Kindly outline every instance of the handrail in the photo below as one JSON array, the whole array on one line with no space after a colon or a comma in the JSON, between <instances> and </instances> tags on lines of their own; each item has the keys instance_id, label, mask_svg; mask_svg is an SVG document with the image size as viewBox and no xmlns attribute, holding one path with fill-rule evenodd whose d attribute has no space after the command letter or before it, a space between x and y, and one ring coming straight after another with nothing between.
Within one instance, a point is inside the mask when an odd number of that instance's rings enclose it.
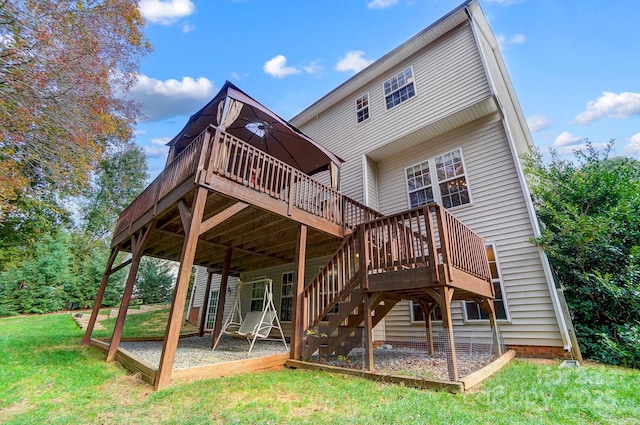
<instances>
[{"instance_id":1,"label":"handrail","mask_svg":"<svg viewBox=\"0 0 640 425\"><path fill-rule=\"evenodd\" d=\"M483 239L466 226L439 204L434 203L393 215L383 217L360 224L356 229L345 241L319 273L305 288L303 294L303 329L307 330L317 326L320 322L339 302L347 300L351 294L351 290L360 284L363 289L367 287L367 276L428 266L432 274L432 281L447 284L452 281L451 267L456 268L490 283L491 277ZM361 274L364 266L366 274Z\"/></svg>"},{"instance_id":2,"label":"handrail","mask_svg":"<svg viewBox=\"0 0 640 425\"><path fill-rule=\"evenodd\" d=\"M190 178L194 178L194 183L199 183L201 178L200 171L205 171L202 175L207 178L214 173L287 203L289 210L294 207L305 211L348 229L352 229L359 224L382 216L381 214L325 185L269 154L213 126L209 126L175 157L147 188L120 214L114 233L114 237L125 231L130 225L153 208L155 214L155 209L160 201L175 189Z\"/></svg>"}]
</instances>

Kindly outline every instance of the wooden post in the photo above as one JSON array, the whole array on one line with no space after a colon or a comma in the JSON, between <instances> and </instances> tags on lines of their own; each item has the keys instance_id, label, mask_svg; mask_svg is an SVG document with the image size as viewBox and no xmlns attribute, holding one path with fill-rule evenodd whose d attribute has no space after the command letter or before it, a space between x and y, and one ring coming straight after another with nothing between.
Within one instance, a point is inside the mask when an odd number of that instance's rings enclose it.
<instances>
[{"instance_id":1,"label":"wooden post","mask_svg":"<svg viewBox=\"0 0 640 425\"><path fill-rule=\"evenodd\" d=\"M134 234L131 239L132 249L132 261L125 287L121 300L120 307L114 328L106 359L107 362L113 361L118 350L124 324L126 318L127 312L139 266L147 241L155 226L155 220L153 220L147 229L141 229L137 238Z\"/></svg>"},{"instance_id":2,"label":"wooden post","mask_svg":"<svg viewBox=\"0 0 640 425\"><path fill-rule=\"evenodd\" d=\"M419 301L419 304L425 318L425 325L427 334L428 344L428 350L429 354L433 356L435 352L434 348L433 335L433 330L431 317L431 313L434 311L438 304L434 300L433 302Z\"/></svg>"},{"instance_id":3,"label":"wooden post","mask_svg":"<svg viewBox=\"0 0 640 425\"><path fill-rule=\"evenodd\" d=\"M494 345L494 351L497 356L501 356L503 354L501 345L500 340L499 330L496 316L495 311L495 306L493 300L489 298L484 298L482 304L487 312L489 317L490 325L492 329Z\"/></svg>"},{"instance_id":4,"label":"wooden post","mask_svg":"<svg viewBox=\"0 0 640 425\"><path fill-rule=\"evenodd\" d=\"M447 360L448 372L450 381L458 381L458 372L453 329L451 315L451 300L453 296L454 289L453 287L443 286L441 290L440 303L442 310L443 319L442 322L443 330L448 337L449 349L445 350L447 355Z\"/></svg>"},{"instance_id":5,"label":"wooden post","mask_svg":"<svg viewBox=\"0 0 640 425\"><path fill-rule=\"evenodd\" d=\"M199 229L203 216L208 192L207 188L199 187L196 192L191 213L182 218L182 222L186 224L184 241L181 256L180 264L166 331L159 366L157 371L154 385L155 389L162 389L170 384L173 365L179 339L183 316L183 309L186 298L191 270L195 256L199 234Z\"/></svg>"},{"instance_id":6,"label":"wooden post","mask_svg":"<svg viewBox=\"0 0 640 425\"><path fill-rule=\"evenodd\" d=\"M226 250L222 275L217 303L217 306L212 339L212 348L216 348L215 343L217 340L219 343L218 337L222 329L222 325L224 309L228 287L228 281L233 250L231 246Z\"/></svg>"},{"instance_id":7,"label":"wooden post","mask_svg":"<svg viewBox=\"0 0 640 425\"><path fill-rule=\"evenodd\" d=\"M303 295L305 283L304 276L306 253L307 233L308 229L306 225L300 224L298 229L295 259L294 281L295 287L293 294L292 326L290 336L290 358L296 360L302 359L304 353L304 333L307 325L306 321L305 304Z\"/></svg>"},{"instance_id":8,"label":"wooden post","mask_svg":"<svg viewBox=\"0 0 640 425\"><path fill-rule=\"evenodd\" d=\"M100 286L97 293L90 319L87 326L84 337L82 341L82 345L86 345L89 343L97 318L99 310L101 305L111 272L112 267L119 252L119 245L112 249L105 268L105 271L102 278Z\"/></svg>"},{"instance_id":9,"label":"wooden post","mask_svg":"<svg viewBox=\"0 0 640 425\"><path fill-rule=\"evenodd\" d=\"M363 289L363 297L364 319L364 343L365 357L364 361L365 369L370 372L374 370L373 342L372 305L373 297Z\"/></svg>"},{"instance_id":10,"label":"wooden post","mask_svg":"<svg viewBox=\"0 0 640 425\"><path fill-rule=\"evenodd\" d=\"M210 300L211 285L213 273L208 271L207 278L205 290L205 294L203 298L201 320L199 326L199 335L201 338L204 334L208 312L207 307L209 306Z\"/></svg>"}]
</instances>

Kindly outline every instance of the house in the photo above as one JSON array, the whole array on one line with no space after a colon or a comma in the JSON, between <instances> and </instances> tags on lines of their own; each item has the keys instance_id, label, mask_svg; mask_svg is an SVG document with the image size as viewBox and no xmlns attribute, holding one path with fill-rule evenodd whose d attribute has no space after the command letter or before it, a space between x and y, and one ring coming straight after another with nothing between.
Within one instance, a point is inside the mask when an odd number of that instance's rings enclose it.
<instances>
[{"instance_id":1,"label":"house","mask_svg":"<svg viewBox=\"0 0 640 425\"><path fill-rule=\"evenodd\" d=\"M111 245L112 250L84 343L90 342L93 324L108 277L115 270L131 264L120 313L108 349L107 360L115 360L140 256L151 255L181 262L160 363L152 378L156 389L169 384L186 301L190 299L189 317L199 324L201 334L208 329L218 336L232 299L240 292L243 314L263 308L264 276L273 282L273 299L286 336L290 339L291 359L307 358L317 350L321 355L344 354L363 341L367 368L372 369L375 343L399 344L424 331L433 346L432 332L438 328L447 338L450 381L457 381L453 327L493 329L493 337L523 355L563 356L573 349L569 318L565 315L545 254L529 242L539 230L519 158L533 144L495 39L476 0L469 0L317 101L287 123L228 81L217 96L191 118L183 130L170 142L171 149L165 170L120 216ZM187 293L190 270L192 265L199 265L193 293ZM126 264L113 265L120 250L134 254Z\"/></svg>"}]
</instances>

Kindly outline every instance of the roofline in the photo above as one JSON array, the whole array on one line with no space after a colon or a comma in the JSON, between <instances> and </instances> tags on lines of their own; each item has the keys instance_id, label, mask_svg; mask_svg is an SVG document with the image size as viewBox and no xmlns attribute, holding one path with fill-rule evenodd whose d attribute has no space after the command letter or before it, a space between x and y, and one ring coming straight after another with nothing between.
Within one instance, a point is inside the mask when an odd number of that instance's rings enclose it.
<instances>
[{"instance_id":1,"label":"roofline","mask_svg":"<svg viewBox=\"0 0 640 425\"><path fill-rule=\"evenodd\" d=\"M435 34L436 29L448 21L452 20L452 28L469 19L465 10L471 3L477 3L477 0L465 0L463 3L394 49L387 53L309 106L288 121L297 126L301 126L331 107L372 80L395 66L400 62L439 38L442 34Z\"/></svg>"}]
</instances>

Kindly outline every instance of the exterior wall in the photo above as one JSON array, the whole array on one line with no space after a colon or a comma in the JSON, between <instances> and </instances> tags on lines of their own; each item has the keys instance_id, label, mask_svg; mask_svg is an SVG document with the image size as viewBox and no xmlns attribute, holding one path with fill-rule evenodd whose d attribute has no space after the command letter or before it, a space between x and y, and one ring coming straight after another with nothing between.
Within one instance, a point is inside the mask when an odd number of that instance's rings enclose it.
<instances>
[{"instance_id":1,"label":"exterior wall","mask_svg":"<svg viewBox=\"0 0 640 425\"><path fill-rule=\"evenodd\" d=\"M307 122L299 122L294 118L291 122L305 133L346 161L341 167L341 192L359 201L364 201L362 155L403 137L490 97L490 91L470 25L466 23L458 26L449 33L438 39L415 55L397 64L387 72L369 81L350 96L343 99L317 117ZM413 66L416 96L386 112L383 93L383 82L409 66ZM370 98L370 119L356 124L355 98L367 92Z\"/></svg>"},{"instance_id":2,"label":"exterior wall","mask_svg":"<svg viewBox=\"0 0 640 425\"><path fill-rule=\"evenodd\" d=\"M453 208L449 210L489 242L495 242L510 320L501 322L502 333L506 344L562 346L561 339L540 258L537 248L527 241L534 235L512 156L502 123L497 113L436 138L377 163L380 210L384 213L400 212L409 208L405 176L405 168L427 159L458 148L462 150L469 189L473 203ZM395 307L386 319L386 339L391 340L398 337L407 337L414 331L424 329L424 322L410 323L409 302L403 302ZM465 324L461 302L454 302L452 310L454 325ZM475 324L486 327L488 322L467 322L467 328Z\"/></svg>"},{"instance_id":3,"label":"exterior wall","mask_svg":"<svg viewBox=\"0 0 640 425\"><path fill-rule=\"evenodd\" d=\"M205 296L207 277L208 274L205 267L196 267L196 272L194 280L194 288L192 288L193 295L191 305L191 309L195 308L199 308L197 323L199 327L200 321L205 319L205 312L207 308L207 304L205 302ZM235 295L236 287L238 283L238 279L234 277L229 277L228 286L225 303L225 308L223 317L223 321L225 320L232 309ZM218 274L212 275L211 290L220 290L222 276Z\"/></svg>"}]
</instances>

